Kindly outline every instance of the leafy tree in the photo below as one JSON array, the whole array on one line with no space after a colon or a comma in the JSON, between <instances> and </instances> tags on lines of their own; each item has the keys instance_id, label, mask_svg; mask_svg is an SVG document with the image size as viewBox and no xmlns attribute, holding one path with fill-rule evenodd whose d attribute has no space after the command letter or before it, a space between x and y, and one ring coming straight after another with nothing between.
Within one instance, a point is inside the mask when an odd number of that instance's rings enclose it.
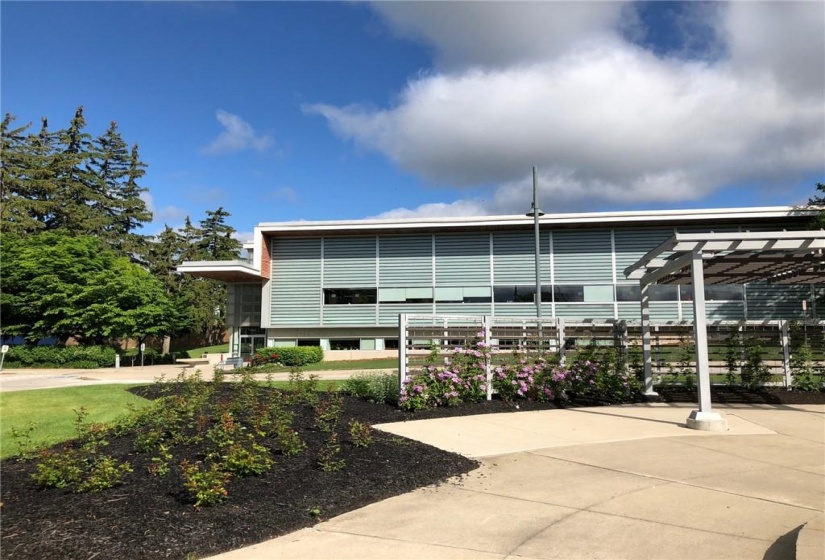
<instances>
[{"instance_id":1,"label":"leafy tree","mask_svg":"<svg viewBox=\"0 0 825 560\"><path fill-rule=\"evenodd\" d=\"M106 248L98 238L87 236L73 236L63 230L31 235L25 238L11 237L4 238L3 266L0 272L3 288L0 300L4 333L21 335L31 342L47 336L55 336L64 344L71 336L81 341L99 343L118 338L135 337L142 339L150 335L162 335L169 331L174 310L160 282L148 272Z\"/></svg>"},{"instance_id":2,"label":"leafy tree","mask_svg":"<svg viewBox=\"0 0 825 560\"><path fill-rule=\"evenodd\" d=\"M820 211L819 215L813 220L812 227L819 228L825 228L825 183L816 183L816 189L820 194L809 199L809 207L818 208Z\"/></svg>"}]
</instances>

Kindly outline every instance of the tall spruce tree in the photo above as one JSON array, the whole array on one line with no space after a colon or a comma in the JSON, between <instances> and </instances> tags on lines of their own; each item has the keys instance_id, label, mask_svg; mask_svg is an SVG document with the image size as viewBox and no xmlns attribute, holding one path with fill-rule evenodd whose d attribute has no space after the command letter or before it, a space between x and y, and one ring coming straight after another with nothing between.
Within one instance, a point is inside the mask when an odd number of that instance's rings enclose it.
<instances>
[{"instance_id":1,"label":"tall spruce tree","mask_svg":"<svg viewBox=\"0 0 825 560\"><path fill-rule=\"evenodd\" d=\"M96 138L93 143L94 147L86 167L96 195L92 205L96 212L105 219L101 231L97 232L117 253L129 256L135 260L142 260L139 256L145 252L145 237L135 232L145 224L151 221L153 215L148 211L145 201L139 196L148 189L138 185L137 181L145 174L145 165L139 158L137 146L133 146L131 151L117 130L117 123L112 121L106 133Z\"/></svg>"},{"instance_id":2,"label":"tall spruce tree","mask_svg":"<svg viewBox=\"0 0 825 560\"><path fill-rule=\"evenodd\" d=\"M819 212L818 216L813 220L812 227L821 228L825 228L825 183L816 183L816 189L819 194L809 199L809 206L820 211Z\"/></svg>"},{"instance_id":3,"label":"tall spruce tree","mask_svg":"<svg viewBox=\"0 0 825 560\"><path fill-rule=\"evenodd\" d=\"M206 218L200 222L201 237L199 245L201 252L206 256L206 260L231 260L237 258L241 247L240 242L233 237L236 230L224 222L231 215L220 206L216 211L206 211Z\"/></svg>"},{"instance_id":4,"label":"tall spruce tree","mask_svg":"<svg viewBox=\"0 0 825 560\"><path fill-rule=\"evenodd\" d=\"M33 234L46 228L46 222L53 213L52 197L55 187L52 177L51 165L56 136L48 130L48 121L44 117L39 134L28 132L31 123L15 128L13 124L16 118L7 113L2 122L2 149L0 156L0 230L3 234L20 235Z\"/></svg>"},{"instance_id":5,"label":"tall spruce tree","mask_svg":"<svg viewBox=\"0 0 825 560\"><path fill-rule=\"evenodd\" d=\"M47 229L64 229L73 234L89 234L100 235L106 225L106 216L96 211L103 202L94 175L87 168L86 161L92 154L91 135L85 131L86 123L83 113L83 107L79 107L76 112L67 129L61 130L58 134L58 150L53 154L51 166L55 188L52 198L53 204L53 213L46 222Z\"/></svg>"}]
</instances>

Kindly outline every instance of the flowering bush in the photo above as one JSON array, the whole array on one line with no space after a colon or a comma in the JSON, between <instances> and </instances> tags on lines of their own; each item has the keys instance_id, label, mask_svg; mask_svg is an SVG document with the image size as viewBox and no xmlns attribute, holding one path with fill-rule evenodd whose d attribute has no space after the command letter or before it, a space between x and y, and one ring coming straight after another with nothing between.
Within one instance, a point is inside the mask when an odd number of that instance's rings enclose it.
<instances>
[{"instance_id":1,"label":"flowering bush","mask_svg":"<svg viewBox=\"0 0 825 560\"><path fill-rule=\"evenodd\" d=\"M638 383L634 375L628 372L623 361L618 359L614 348L601 348L591 344L569 360L568 364L561 365L555 360L533 353L514 353L512 362L495 366L492 372L492 388L505 402L524 399L563 402L573 397L600 399L615 402L626 402L638 393ZM412 410L440 406L455 406L463 402L478 402L486 397L486 365L489 361L489 350L484 342L477 339L467 348L457 348L443 366L429 365L424 371L405 380L399 403L403 409Z\"/></svg>"},{"instance_id":2,"label":"flowering bush","mask_svg":"<svg viewBox=\"0 0 825 560\"><path fill-rule=\"evenodd\" d=\"M486 371L489 353L486 343L477 338L467 348L457 347L450 358L446 359L442 368L430 364L423 373L412 376L405 380L399 400L399 406L407 411L439 406L455 406L462 402L479 402L485 398L487 390ZM482 337L484 333L478 333L478 337Z\"/></svg>"}]
</instances>

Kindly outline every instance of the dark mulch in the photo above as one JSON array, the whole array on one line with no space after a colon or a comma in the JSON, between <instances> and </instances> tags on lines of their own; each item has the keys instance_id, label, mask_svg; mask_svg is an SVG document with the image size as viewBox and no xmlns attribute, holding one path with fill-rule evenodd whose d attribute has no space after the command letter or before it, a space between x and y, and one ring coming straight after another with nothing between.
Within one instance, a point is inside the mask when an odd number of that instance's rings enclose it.
<instances>
[{"instance_id":1,"label":"dark mulch","mask_svg":"<svg viewBox=\"0 0 825 560\"><path fill-rule=\"evenodd\" d=\"M816 391L806 392L793 390L789 391L783 388L764 388L757 390L750 390L739 387L711 386L711 403L732 404L760 404L783 405L810 404L825 404L825 391ZM677 386L657 386L656 390L664 402L685 403L698 403L698 394L696 389L690 390Z\"/></svg>"},{"instance_id":2,"label":"dark mulch","mask_svg":"<svg viewBox=\"0 0 825 560\"><path fill-rule=\"evenodd\" d=\"M207 556L270 539L369 504L475 470L478 462L415 441L374 431L374 443L366 449L354 447L344 427L352 419L371 424L476 414L553 409L550 403L520 402L517 408L500 400L410 413L402 412L392 406L372 404L352 397L345 397L340 433L345 470L326 474L317 467L317 453L327 436L313 427L313 409L296 405L294 426L309 448L297 457L281 456L274 448L276 465L263 476L232 479L229 487L230 497L225 503L196 510L185 493L176 468L166 477L153 477L148 474L149 455L134 453L132 437L111 438L106 453L130 462L134 469L122 485L103 492L78 494L56 489L39 489L30 478L35 463L6 460L1 463L2 485L0 492L2 527L0 557L9 559L80 558L182 558ZM801 398L801 394L784 391L749 394L740 391L715 389L714 402L763 402L790 404L789 395ZM688 402L688 394L672 388L659 388L664 401ZM133 391L148 398L157 397L158 386L137 388ZM579 399L572 406L590 406L604 403ZM189 456L195 458L204 450L189 449Z\"/></svg>"}]
</instances>

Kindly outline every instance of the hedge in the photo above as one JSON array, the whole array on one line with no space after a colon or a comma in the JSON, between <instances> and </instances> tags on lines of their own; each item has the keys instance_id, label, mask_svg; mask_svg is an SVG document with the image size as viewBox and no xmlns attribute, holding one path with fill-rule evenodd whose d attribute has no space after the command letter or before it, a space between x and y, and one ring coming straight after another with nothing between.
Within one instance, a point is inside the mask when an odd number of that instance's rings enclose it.
<instances>
[{"instance_id":1,"label":"hedge","mask_svg":"<svg viewBox=\"0 0 825 560\"><path fill-rule=\"evenodd\" d=\"M296 347L270 347L257 350L254 361L255 365L262 365L268 363L277 363L287 366L301 366L309 364L321 362L323 359L323 349L319 346L298 346Z\"/></svg>"},{"instance_id":2,"label":"hedge","mask_svg":"<svg viewBox=\"0 0 825 560\"><path fill-rule=\"evenodd\" d=\"M113 367L115 363L116 352L113 348L105 346L70 346L66 347L48 346L11 346L6 356L6 367L75 368L84 368Z\"/></svg>"}]
</instances>

